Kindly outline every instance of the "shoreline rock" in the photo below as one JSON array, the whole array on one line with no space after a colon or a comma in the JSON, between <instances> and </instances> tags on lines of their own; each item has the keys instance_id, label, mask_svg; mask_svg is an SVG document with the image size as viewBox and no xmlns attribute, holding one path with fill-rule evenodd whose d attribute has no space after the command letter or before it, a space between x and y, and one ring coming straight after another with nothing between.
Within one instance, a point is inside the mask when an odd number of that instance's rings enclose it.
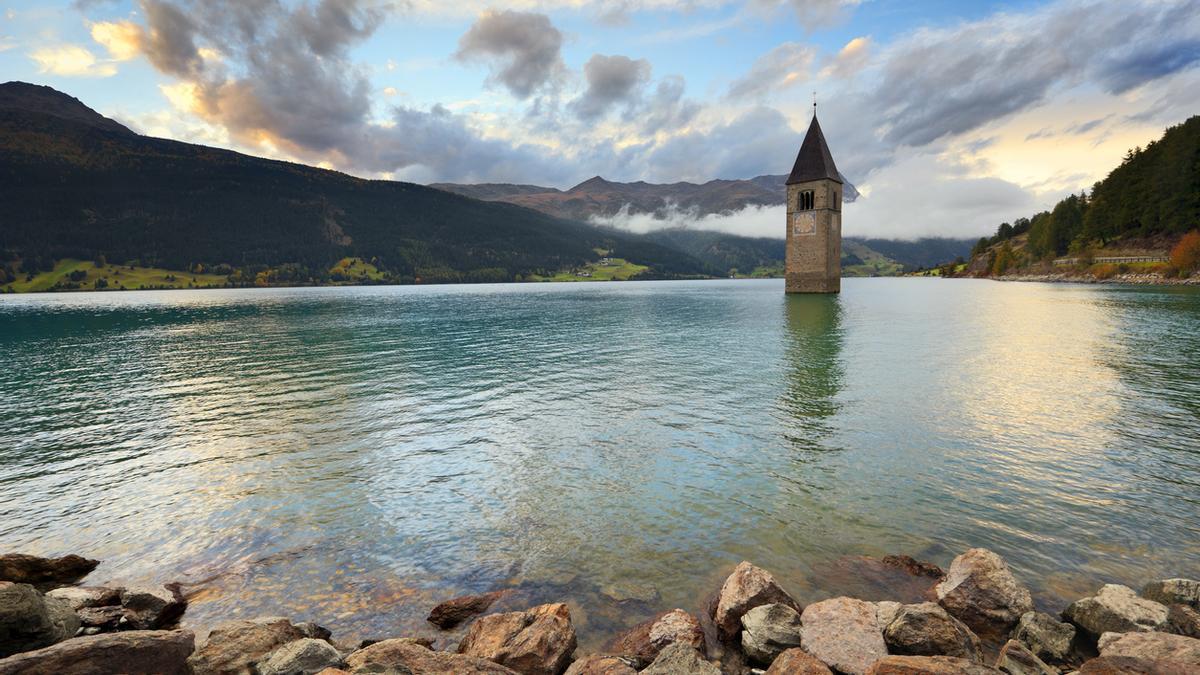
<instances>
[{"instance_id":1,"label":"shoreline rock","mask_svg":"<svg viewBox=\"0 0 1200 675\"><path fill-rule=\"evenodd\" d=\"M877 617L878 610L875 604L852 598L837 597L808 605L801 614L802 632L801 647L836 671L848 675L864 675L875 662L888 655L887 648Z\"/></svg>"},{"instance_id":2,"label":"shoreline rock","mask_svg":"<svg viewBox=\"0 0 1200 675\"><path fill-rule=\"evenodd\" d=\"M431 638L397 637L375 641L334 640L332 633L318 624L274 617L220 623L199 646L190 630L147 630L175 624L187 608L177 585L121 588L69 586L43 592L31 585L0 581L0 655L0 675L191 672L195 675L239 673L266 675L361 675L381 672L484 675L634 675L639 671L651 675L916 675L1056 675L1075 668L1080 675L1200 672L1200 581L1178 578L1145 583L1140 596L1128 587L1110 584L1070 604L1061 615L1072 623L1032 609L1031 595L998 555L985 549L970 549L954 559L948 570L904 556L888 556L882 563L937 583L929 587L938 601L903 604L890 599L876 602L843 596L818 600L802 608L769 572L744 561L738 565L700 618L680 608L662 612L614 636L600 654L579 654L570 608L564 603L542 604L518 611L485 614L508 590L450 599L430 612L431 624L453 626L472 621L454 651L435 651ZM972 623L990 632L978 636ZM865 576L879 567L863 566Z\"/></svg>"},{"instance_id":3,"label":"shoreline rock","mask_svg":"<svg viewBox=\"0 0 1200 675\"><path fill-rule=\"evenodd\" d=\"M20 553L0 555L0 580L31 585L43 591L73 584L87 576L99 565L100 561L86 558L72 554L56 558L45 558Z\"/></svg>"},{"instance_id":4,"label":"shoreline rock","mask_svg":"<svg viewBox=\"0 0 1200 675\"><path fill-rule=\"evenodd\" d=\"M1057 665L1066 663L1070 658L1076 630L1073 625L1060 621L1051 615L1040 612L1027 612L1021 618L1013 633L1013 638L1025 644L1035 656L1048 663Z\"/></svg>"},{"instance_id":5,"label":"shoreline rock","mask_svg":"<svg viewBox=\"0 0 1200 675\"><path fill-rule=\"evenodd\" d=\"M753 662L768 666L785 650L801 647L801 615L792 608L782 604L775 603L756 607L748 611L741 619L743 627L741 643L743 652Z\"/></svg>"},{"instance_id":6,"label":"shoreline rock","mask_svg":"<svg viewBox=\"0 0 1200 675\"><path fill-rule=\"evenodd\" d=\"M567 605L558 603L537 606L526 611L487 615L474 621L457 649L460 654L482 658L527 675L560 675L569 665L577 644L576 635Z\"/></svg>"},{"instance_id":7,"label":"shoreline rock","mask_svg":"<svg viewBox=\"0 0 1200 675\"><path fill-rule=\"evenodd\" d=\"M443 630L452 629L467 620L486 611L498 600L505 596L508 591L495 591L490 593L462 596L442 602L433 608L427 618L428 622Z\"/></svg>"},{"instance_id":8,"label":"shoreline rock","mask_svg":"<svg viewBox=\"0 0 1200 675\"><path fill-rule=\"evenodd\" d=\"M654 661L660 652L671 644L681 642L689 645L704 655L706 648L703 630L698 620L682 609L675 609L655 616L619 634L606 645L605 651L630 659L634 664L643 667Z\"/></svg>"},{"instance_id":9,"label":"shoreline rock","mask_svg":"<svg viewBox=\"0 0 1200 675\"><path fill-rule=\"evenodd\" d=\"M188 673L188 658L194 648L194 634L189 631L128 631L124 632L74 638L39 650L23 653L0 660L0 675L52 674L57 675L97 675L103 673Z\"/></svg>"},{"instance_id":10,"label":"shoreline rock","mask_svg":"<svg viewBox=\"0 0 1200 675\"><path fill-rule=\"evenodd\" d=\"M921 656L950 656L967 659L979 663L983 662L980 640L965 624L952 616L936 603L928 602L919 604L903 606L888 625L884 628L883 633L889 654Z\"/></svg>"},{"instance_id":11,"label":"shoreline rock","mask_svg":"<svg viewBox=\"0 0 1200 675\"><path fill-rule=\"evenodd\" d=\"M1080 599L1070 604L1063 613L1063 617L1096 639L1108 632L1119 633L1156 630L1168 622L1169 609L1160 603L1138 597L1130 587L1114 584L1106 584L1093 596Z\"/></svg>"},{"instance_id":12,"label":"shoreline rock","mask_svg":"<svg viewBox=\"0 0 1200 675\"><path fill-rule=\"evenodd\" d=\"M744 614L755 606L774 603L786 605L799 612L803 609L778 583L770 573L744 560L740 562L723 584L718 594L716 604L712 611L712 617L721 639L730 642L734 641L741 629L741 619Z\"/></svg>"},{"instance_id":13,"label":"shoreline rock","mask_svg":"<svg viewBox=\"0 0 1200 675\"><path fill-rule=\"evenodd\" d=\"M65 601L45 596L31 585L4 581L0 583L0 658L43 648L73 637L80 627L80 620Z\"/></svg>"},{"instance_id":14,"label":"shoreline rock","mask_svg":"<svg viewBox=\"0 0 1200 675\"><path fill-rule=\"evenodd\" d=\"M946 577L934 587L938 604L977 633L984 636L1005 635L1019 620L1021 616L1034 609L1030 590L1017 580L1001 557L988 549L974 548L954 558Z\"/></svg>"}]
</instances>

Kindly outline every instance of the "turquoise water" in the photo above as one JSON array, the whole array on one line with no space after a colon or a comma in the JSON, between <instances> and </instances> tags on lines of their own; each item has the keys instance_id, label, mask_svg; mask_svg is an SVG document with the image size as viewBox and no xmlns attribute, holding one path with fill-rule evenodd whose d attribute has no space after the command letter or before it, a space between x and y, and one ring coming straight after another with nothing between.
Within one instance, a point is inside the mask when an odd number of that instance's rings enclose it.
<instances>
[{"instance_id":1,"label":"turquoise water","mask_svg":"<svg viewBox=\"0 0 1200 675\"><path fill-rule=\"evenodd\" d=\"M186 621L200 628L218 618L278 614L316 620L344 635L373 636L420 632L427 608L450 595L518 584L534 598L557 596L576 602L585 641L656 608L697 608L733 564L747 558L773 571L805 601L841 592L871 593L857 584L846 556L908 553L944 565L966 546L987 546L1003 554L1049 609L1108 580L1135 585L1160 574L1200 576L1200 292L1194 289L1025 284L927 279L848 279L839 297L785 297L779 280L142 292L0 296L0 550L50 554L76 552L105 560L91 581L186 581L195 597Z\"/></svg>"}]
</instances>

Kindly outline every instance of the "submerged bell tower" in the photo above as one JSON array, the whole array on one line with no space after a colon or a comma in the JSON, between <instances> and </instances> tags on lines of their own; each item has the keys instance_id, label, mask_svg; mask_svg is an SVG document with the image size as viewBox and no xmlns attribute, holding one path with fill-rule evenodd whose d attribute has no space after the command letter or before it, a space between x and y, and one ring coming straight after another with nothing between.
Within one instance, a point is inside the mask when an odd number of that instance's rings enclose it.
<instances>
[{"instance_id":1,"label":"submerged bell tower","mask_svg":"<svg viewBox=\"0 0 1200 675\"><path fill-rule=\"evenodd\" d=\"M787 182L787 213L785 287L787 293L840 293L841 213L843 184L817 119L815 101L813 117Z\"/></svg>"}]
</instances>

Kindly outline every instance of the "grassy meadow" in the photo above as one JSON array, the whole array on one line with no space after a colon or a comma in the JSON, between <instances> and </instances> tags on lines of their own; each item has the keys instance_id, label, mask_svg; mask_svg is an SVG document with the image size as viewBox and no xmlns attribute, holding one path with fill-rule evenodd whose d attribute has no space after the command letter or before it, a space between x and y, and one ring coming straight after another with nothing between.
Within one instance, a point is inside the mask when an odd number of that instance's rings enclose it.
<instances>
[{"instance_id":1,"label":"grassy meadow","mask_svg":"<svg viewBox=\"0 0 1200 675\"><path fill-rule=\"evenodd\" d=\"M226 285L228 277L221 275L186 272L166 269L110 264L98 268L94 261L71 259L58 260L52 270L33 274L31 279L27 273L19 274L17 279L4 285L3 289L18 292L44 292L54 290L139 290L143 289L220 287Z\"/></svg>"}]
</instances>

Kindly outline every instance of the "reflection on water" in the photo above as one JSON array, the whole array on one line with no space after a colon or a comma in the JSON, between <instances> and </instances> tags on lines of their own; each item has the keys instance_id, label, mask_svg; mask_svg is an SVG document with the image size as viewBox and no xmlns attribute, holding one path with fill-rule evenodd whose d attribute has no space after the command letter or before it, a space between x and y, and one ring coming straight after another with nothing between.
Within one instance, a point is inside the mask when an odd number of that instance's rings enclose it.
<instances>
[{"instance_id":1,"label":"reflection on water","mask_svg":"<svg viewBox=\"0 0 1200 675\"><path fill-rule=\"evenodd\" d=\"M806 601L831 593L885 594L855 556L906 553L944 565L965 546L986 545L1005 555L1049 609L1105 580L1138 585L1149 575L1200 575L1200 295L1193 289L1144 289L893 279L847 280L839 297L786 297L775 281L109 293L0 297L0 549L46 554L81 552L104 560L92 582L181 579L196 596L186 621L201 629L217 618L281 614L320 621L344 635L370 637L430 631L422 620L431 605L454 594L515 587L514 603L559 599L572 601L586 646L660 608L696 608L732 565L746 557L766 566Z\"/></svg>"},{"instance_id":2,"label":"reflection on water","mask_svg":"<svg viewBox=\"0 0 1200 675\"><path fill-rule=\"evenodd\" d=\"M828 419L838 412L837 395L841 389L842 369L840 358L842 336L839 320L840 304L838 296L820 295L791 295L784 299L787 331L785 348L787 386L781 404L785 428L795 424L794 428L784 432L785 436L797 451L822 450L822 442L833 431Z\"/></svg>"}]
</instances>

